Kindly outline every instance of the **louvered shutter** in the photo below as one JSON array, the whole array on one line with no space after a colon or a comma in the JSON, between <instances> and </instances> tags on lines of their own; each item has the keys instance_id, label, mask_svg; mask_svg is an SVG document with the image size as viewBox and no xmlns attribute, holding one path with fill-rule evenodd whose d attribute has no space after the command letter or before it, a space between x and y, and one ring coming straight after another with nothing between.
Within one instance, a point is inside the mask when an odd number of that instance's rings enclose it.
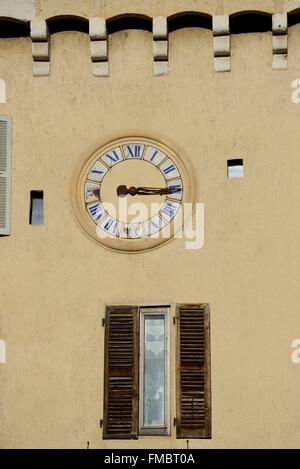
<instances>
[{"instance_id":1,"label":"louvered shutter","mask_svg":"<svg viewBox=\"0 0 300 469\"><path fill-rule=\"evenodd\" d=\"M0 116L0 235L10 235L10 203L11 181L11 121L9 117L4 116Z\"/></svg>"},{"instance_id":2,"label":"louvered shutter","mask_svg":"<svg viewBox=\"0 0 300 469\"><path fill-rule=\"evenodd\" d=\"M209 320L209 306L206 304L198 305L181 305L177 307L177 373L176 382L177 392L176 396L177 404L177 409L176 428L177 438L211 438L211 407L210 384L210 343Z\"/></svg>"},{"instance_id":3,"label":"louvered shutter","mask_svg":"<svg viewBox=\"0 0 300 469\"><path fill-rule=\"evenodd\" d=\"M109 306L106 311L105 326L105 355L104 400L103 439L133 439L137 438L138 432L138 375L139 368L138 364L139 356L139 324L138 307L126 306L121 306L115 307Z\"/></svg>"}]
</instances>

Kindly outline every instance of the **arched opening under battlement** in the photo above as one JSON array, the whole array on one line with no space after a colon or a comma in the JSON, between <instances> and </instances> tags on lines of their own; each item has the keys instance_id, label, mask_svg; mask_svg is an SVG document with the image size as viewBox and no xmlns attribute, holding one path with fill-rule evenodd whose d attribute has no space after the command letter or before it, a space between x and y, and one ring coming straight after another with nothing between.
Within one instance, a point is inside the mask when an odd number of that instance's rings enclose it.
<instances>
[{"instance_id":1,"label":"arched opening under battlement","mask_svg":"<svg viewBox=\"0 0 300 469\"><path fill-rule=\"evenodd\" d=\"M272 14L261 11L244 11L230 15L229 21L230 23L230 34L238 34L260 32L272 32Z\"/></svg>"},{"instance_id":2,"label":"arched opening under battlement","mask_svg":"<svg viewBox=\"0 0 300 469\"><path fill-rule=\"evenodd\" d=\"M28 21L22 21L14 18L6 17L0 17L0 38L5 38L26 37L30 37L30 22Z\"/></svg>"},{"instance_id":3,"label":"arched opening under battlement","mask_svg":"<svg viewBox=\"0 0 300 469\"><path fill-rule=\"evenodd\" d=\"M120 15L107 19L107 28L108 34L112 34L121 31L131 29L144 30L152 33L152 18L145 15L133 14L123 14L125 15Z\"/></svg>"},{"instance_id":4,"label":"arched opening under battlement","mask_svg":"<svg viewBox=\"0 0 300 469\"><path fill-rule=\"evenodd\" d=\"M49 18L46 20L50 34L54 34L59 32L70 31L80 32L88 34L89 32L89 23L88 19L83 17L70 15L60 15L62 16L57 16Z\"/></svg>"},{"instance_id":5,"label":"arched opening under battlement","mask_svg":"<svg viewBox=\"0 0 300 469\"><path fill-rule=\"evenodd\" d=\"M181 29L191 27L206 29L211 30L212 28L212 17L211 15L198 12L183 12L178 14L168 17L168 26L169 32L175 31Z\"/></svg>"},{"instance_id":6,"label":"arched opening under battlement","mask_svg":"<svg viewBox=\"0 0 300 469\"><path fill-rule=\"evenodd\" d=\"M293 10L289 12L288 13L288 27L291 27L295 25L300 23L300 7L298 8Z\"/></svg>"}]
</instances>

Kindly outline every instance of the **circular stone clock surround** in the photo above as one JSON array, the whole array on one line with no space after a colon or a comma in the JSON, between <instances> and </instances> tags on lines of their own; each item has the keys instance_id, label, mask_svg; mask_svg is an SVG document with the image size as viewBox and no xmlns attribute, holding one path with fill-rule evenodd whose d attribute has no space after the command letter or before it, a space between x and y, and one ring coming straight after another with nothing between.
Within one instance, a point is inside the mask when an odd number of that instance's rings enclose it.
<instances>
[{"instance_id":1,"label":"circular stone clock surround","mask_svg":"<svg viewBox=\"0 0 300 469\"><path fill-rule=\"evenodd\" d=\"M134 253L147 251L158 247L173 239L175 234L182 229L185 222L187 222L185 213L182 209L184 203L194 203L194 187L192 173L187 168L186 162L167 146L155 140L144 137L133 136L115 140L101 147L89 157L76 173L72 197L74 215L82 231L91 239L106 248L120 252ZM116 190L119 185L139 187L171 188L174 192L167 195L140 195L132 196L128 195L124 198L118 197ZM121 209L125 204L129 213L127 220ZM133 210L143 204L143 212Z\"/></svg>"}]
</instances>

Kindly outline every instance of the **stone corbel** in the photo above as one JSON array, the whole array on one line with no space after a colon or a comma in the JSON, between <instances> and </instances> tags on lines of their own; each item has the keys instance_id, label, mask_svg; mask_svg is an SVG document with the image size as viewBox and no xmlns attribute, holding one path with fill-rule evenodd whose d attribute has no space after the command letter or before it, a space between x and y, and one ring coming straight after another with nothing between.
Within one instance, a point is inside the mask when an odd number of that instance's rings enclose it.
<instances>
[{"instance_id":1,"label":"stone corbel","mask_svg":"<svg viewBox=\"0 0 300 469\"><path fill-rule=\"evenodd\" d=\"M282 14L272 14L272 42L273 54L272 69L277 70L286 70L288 67L288 27L287 12Z\"/></svg>"},{"instance_id":2,"label":"stone corbel","mask_svg":"<svg viewBox=\"0 0 300 469\"><path fill-rule=\"evenodd\" d=\"M214 72L221 72L230 71L231 67L230 56L230 38L229 19L229 15L218 15L213 17L213 37L214 59Z\"/></svg>"},{"instance_id":3,"label":"stone corbel","mask_svg":"<svg viewBox=\"0 0 300 469\"><path fill-rule=\"evenodd\" d=\"M93 75L105 77L109 75L108 58L108 37L107 32L106 21L104 18L96 17L92 17L89 21L90 50L93 70Z\"/></svg>"},{"instance_id":4,"label":"stone corbel","mask_svg":"<svg viewBox=\"0 0 300 469\"><path fill-rule=\"evenodd\" d=\"M42 20L32 20L30 23L30 34L32 41L33 70L33 76L45 76L50 75L50 45L48 27L46 21Z\"/></svg>"},{"instance_id":5,"label":"stone corbel","mask_svg":"<svg viewBox=\"0 0 300 469\"><path fill-rule=\"evenodd\" d=\"M153 51L154 67L153 72L155 76L160 76L167 75L169 71L168 48L168 31L167 18L163 16L159 16L154 18L153 19Z\"/></svg>"}]
</instances>

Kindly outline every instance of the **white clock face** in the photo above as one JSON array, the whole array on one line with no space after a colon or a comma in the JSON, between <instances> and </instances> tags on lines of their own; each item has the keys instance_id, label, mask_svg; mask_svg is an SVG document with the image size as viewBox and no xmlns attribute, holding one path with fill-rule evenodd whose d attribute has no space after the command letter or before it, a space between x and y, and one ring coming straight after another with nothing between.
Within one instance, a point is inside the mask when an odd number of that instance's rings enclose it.
<instances>
[{"instance_id":1,"label":"white clock face","mask_svg":"<svg viewBox=\"0 0 300 469\"><path fill-rule=\"evenodd\" d=\"M174 223L181 211L181 207L188 189L187 171L179 158L169 149L158 142L143 138L135 137L118 140L98 150L88 161L80 173L77 189L76 198L77 202L76 213L81 225L92 238L104 246L120 251L133 252L142 251L153 248L167 241L174 236ZM77 207L81 213L79 217Z\"/></svg>"}]
</instances>

